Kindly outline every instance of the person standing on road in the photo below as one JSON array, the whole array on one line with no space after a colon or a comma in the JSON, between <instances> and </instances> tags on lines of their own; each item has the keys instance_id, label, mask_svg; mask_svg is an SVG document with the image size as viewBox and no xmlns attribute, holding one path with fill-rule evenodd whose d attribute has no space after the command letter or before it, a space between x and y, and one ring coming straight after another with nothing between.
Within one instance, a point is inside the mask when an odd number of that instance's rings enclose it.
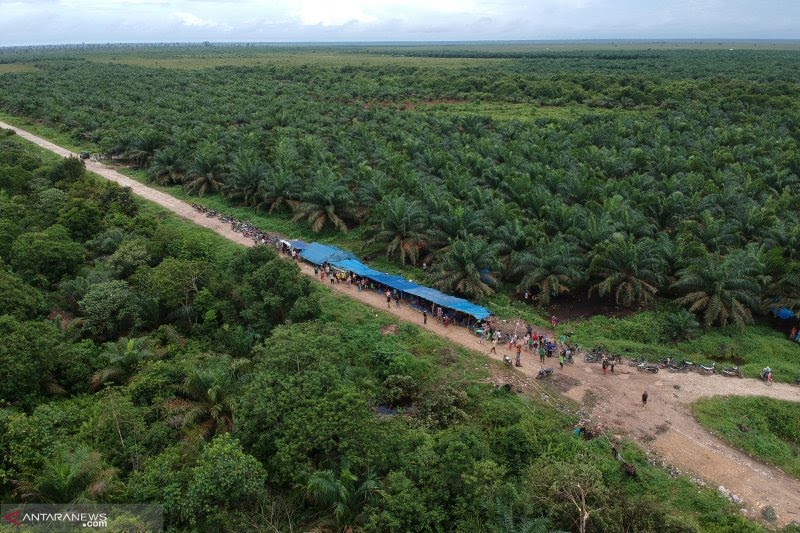
<instances>
[{"instance_id":1,"label":"person standing on road","mask_svg":"<svg viewBox=\"0 0 800 533\"><path fill-rule=\"evenodd\" d=\"M387 305L387 309L391 307L391 293L388 288L387 288L385 292L386 301Z\"/></svg>"},{"instance_id":2,"label":"person standing on road","mask_svg":"<svg viewBox=\"0 0 800 533\"><path fill-rule=\"evenodd\" d=\"M546 351L545 347L540 345L539 350L540 360L543 365L545 361Z\"/></svg>"},{"instance_id":3,"label":"person standing on road","mask_svg":"<svg viewBox=\"0 0 800 533\"><path fill-rule=\"evenodd\" d=\"M428 318L427 310L423 310L423 324L426 325L427 323L427 316Z\"/></svg>"},{"instance_id":4,"label":"person standing on road","mask_svg":"<svg viewBox=\"0 0 800 533\"><path fill-rule=\"evenodd\" d=\"M559 360L560 368L563 369L565 360L565 352L562 351L561 355L560 353Z\"/></svg>"},{"instance_id":5,"label":"person standing on road","mask_svg":"<svg viewBox=\"0 0 800 533\"><path fill-rule=\"evenodd\" d=\"M642 395L642 408L645 408L648 399L648 395L647 391L644 391Z\"/></svg>"}]
</instances>

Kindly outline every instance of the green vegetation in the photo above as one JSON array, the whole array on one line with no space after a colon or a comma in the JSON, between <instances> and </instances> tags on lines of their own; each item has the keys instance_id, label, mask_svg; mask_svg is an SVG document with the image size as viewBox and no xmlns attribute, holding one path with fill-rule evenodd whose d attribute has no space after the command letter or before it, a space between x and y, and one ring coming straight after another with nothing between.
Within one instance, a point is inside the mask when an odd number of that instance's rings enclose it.
<instances>
[{"instance_id":1,"label":"green vegetation","mask_svg":"<svg viewBox=\"0 0 800 533\"><path fill-rule=\"evenodd\" d=\"M294 229L293 235L322 237L385 259L402 269L428 263L427 282L469 297L488 298L495 292L532 292L542 304L554 297L582 301L591 297L610 298L623 308L649 308L667 300L693 313L703 327L752 324L771 304L799 308L800 174L797 133L800 56L795 49L716 49L716 42L695 50L657 46L647 50L611 43L606 48L548 50L546 46L407 46L275 47L239 46L31 49L3 52L4 64L35 65L36 71L0 75L0 110L39 123L140 171L156 184L182 187L189 196L222 198L231 206L269 214L266 226ZM541 255L553 253L564 259L543 264Z\"/></svg>"},{"instance_id":2,"label":"green vegetation","mask_svg":"<svg viewBox=\"0 0 800 533\"><path fill-rule=\"evenodd\" d=\"M672 357L677 360L685 359L697 363L735 364L740 366L745 376L756 378L764 366L772 367L775 381L792 382L800 375L800 349L796 343L790 342L785 334L763 325L753 326L740 330L731 327L716 329L700 333L696 325L688 325L678 331L695 331L687 339L675 334L675 313L668 310L658 310L638 313L624 318L613 318L598 316L579 322L566 322L557 327L560 332L573 331L571 339L585 349L601 346L612 352L631 358L645 357L652 361Z\"/></svg>"},{"instance_id":3,"label":"green vegetation","mask_svg":"<svg viewBox=\"0 0 800 533\"><path fill-rule=\"evenodd\" d=\"M132 198L130 192L86 175L76 160L42 161L27 145L5 134L0 140L0 166L18 178L0 183L0 227L11 243L0 252L4 305L0 328L0 496L5 501L82 502L156 502L163 505L167 530L178 531L308 530L441 531L576 530L582 522L592 531L764 531L718 494L650 465L642 451L625 441L618 449L637 469L637 477L629 478L612 458L606 438L583 441L571 435L577 417L567 409L488 385L484 358L453 347L412 325L401 325L394 336L380 333L392 318L314 285L266 246L246 250ZM27 236L60 241L53 251L70 258L67 269L60 262L40 261L34 270L19 255L48 256L16 245ZM582 489L586 504L576 508L566 498Z\"/></svg>"},{"instance_id":4,"label":"green vegetation","mask_svg":"<svg viewBox=\"0 0 800 533\"><path fill-rule=\"evenodd\" d=\"M693 405L693 413L702 424L732 445L768 463L773 464L788 474L800 478L800 412L796 403L760 397L716 397L701 400Z\"/></svg>"}]
</instances>

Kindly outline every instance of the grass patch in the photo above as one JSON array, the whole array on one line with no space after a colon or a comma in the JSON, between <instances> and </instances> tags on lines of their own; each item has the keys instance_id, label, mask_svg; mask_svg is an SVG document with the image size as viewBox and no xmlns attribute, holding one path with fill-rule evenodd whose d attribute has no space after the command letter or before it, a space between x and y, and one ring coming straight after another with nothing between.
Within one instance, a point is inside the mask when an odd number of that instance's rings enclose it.
<instances>
[{"instance_id":1,"label":"grass patch","mask_svg":"<svg viewBox=\"0 0 800 533\"><path fill-rule=\"evenodd\" d=\"M30 72L34 72L38 70L34 65L26 63L0 63L0 75L5 74L23 73Z\"/></svg>"},{"instance_id":2,"label":"grass patch","mask_svg":"<svg viewBox=\"0 0 800 533\"><path fill-rule=\"evenodd\" d=\"M800 373L800 345L790 342L784 334L762 324L747 326L741 331L734 327L716 328L700 334L696 339L671 345L662 333L664 325L664 311L645 311L623 318L613 318L598 316L582 321L565 322L558 327L559 331L574 331L573 340L586 349L601 345L612 352L628 357L645 357L652 361L668 357L709 364L714 361L724 365L739 365L746 376L757 378L762 368L771 366L775 381L792 382Z\"/></svg>"},{"instance_id":3,"label":"grass patch","mask_svg":"<svg viewBox=\"0 0 800 533\"><path fill-rule=\"evenodd\" d=\"M800 479L800 408L797 403L760 397L744 397L733 396L709 398L698 401L692 407L693 413L700 423L730 444L765 462L776 466L788 474Z\"/></svg>"},{"instance_id":4,"label":"grass patch","mask_svg":"<svg viewBox=\"0 0 800 533\"><path fill-rule=\"evenodd\" d=\"M87 59L93 62L123 64L147 68L159 68L173 70L195 70L225 67L246 67L272 65L287 66L316 65L321 66L348 66L363 67L386 66L425 67L440 69L445 68L456 69L494 64L500 61L510 61L487 58L454 58L389 56L377 53L350 53L327 50L289 53L285 50L276 49L234 57L222 55L190 55L179 57L152 57L132 55L121 53L106 56L86 55Z\"/></svg>"},{"instance_id":5,"label":"grass patch","mask_svg":"<svg viewBox=\"0 0 800 533\"><path fill-rule=\"evenodd\" d=\"M587 115L594 115L612 118L624 115L639 115L647 110L630 110L608 109L575 105L563 106L541 106L531 103L486 102L476 103L449 103L445 102L429 103L422 102L414 105L414 109L418 111L432 112L445 115L477 115L489 117L494 120L503 121L511 120L530 121L538 119L557 120L572 120Z\"/></svg>"},{"instance_id":6,"label":"grass patch","mask_svg":"<svg viewBox=\"0 0 800 533\"><path fill-rule=\"evenodd\" d=\"M96 147L89 143L81 145L76 144L74 138L68 133L40 123L28 118L21 117L0 111L0 120L14 126L25 130L35 135L39 136L64 148L66 148L74 152L79 152L85 150L89 150L96 151Z\"/></svg>"}]
</instances>

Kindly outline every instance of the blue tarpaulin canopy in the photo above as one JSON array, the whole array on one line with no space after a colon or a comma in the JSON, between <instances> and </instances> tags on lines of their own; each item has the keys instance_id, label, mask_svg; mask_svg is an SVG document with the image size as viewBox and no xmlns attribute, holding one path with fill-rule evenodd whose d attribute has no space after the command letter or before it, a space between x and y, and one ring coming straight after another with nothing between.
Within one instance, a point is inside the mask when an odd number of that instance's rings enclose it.
<instances>
[{"instance_id":1,"label":"blue tarpaulin canopy","mask_svg":"<svg viewBox=\"0 0 800 533\"><path fill-rule=\"evenodd\" d=\"M380 272L371 269L359 261L351 259L340 261L331 264L338 269L352 272L358 276L372 278L372 275L380 274Z\"/></svg>"},{"instance_id":2,"label":"blue tarpaulin canopy","mask_svg":"<svg viewBox=\"0 0 800 533\"><path fill-rule=\"evenodd\" d=\"M779 308L780 309L773 307L769 309L775 317L784 320L790 319L794 317L794 313L789 309L785 307Z\"/></svg>"},{"instance_id":3,"label":"blue tarpaulin canopy","mask_svg":"<svg viewBox=\"0 0 800 533\"><path fill-rule=\"evenodd\" d=\"M377 275L369 276L372 280L403 292L410 292L410 290L420 287L418 284L405 280L400 276L382 273L378 273Z\"/></svg>"},{"instance_id":4,"label":"blue tarpaulin canopy","mask_svg":"<svg viewBox=\"0 0 800 533\"><path fill-rule=\"evenodd\" d=\"M350 259L354 260L357 258L351 253L334 246L325 245L315 242L308 245L300 254L302 258L314 264L319 265L325 262L333 263L339 261Z\"/></svg>"},{"instance_id":5,"label":"blue tarpaulin canopy","mask_svg":"<svg viewBox=\"0 0 800 533\"><path fill-rule=\"evenodd\" d=\"M302 240L296 239L297 240L292 240L288 241L291 247L292 247L297 250L302 250L308 247L308 243Z\"/></svg>"},{"instance_id":6,"label":"blue tarpaulin canopy","mask_svg":"<svg viewBox=\"0 0 800 533\"><path fill-rule=\"evenodd\" d=\"M480 321L492 314L485 308L461 298L445 294L435 289L419 286L417 288L406 290L409 294L414 295L437 304L445 308L456 310L474 317Z\"/></svg>"},{"instance_id":7,"label":"blue tarpaulin canopy","mask_svg":"<svg viewBox=\"0 0 800 533\"><path fill-rule=\"evenodd\" d=\"M437 290L406 280L400 276L385 273L374 270L357 260L353 254L337 247L315 243L310 243L301 251L300 256L311 263L318 265L326 261L338 269L351 272L358 276L367 278L375 282L434 303L445 308L461 312L480 320L492 315L486 308L472 303L467 300L445 294ZM295 241L289 241L294 245Z\"/></svg>"}]
</instances>

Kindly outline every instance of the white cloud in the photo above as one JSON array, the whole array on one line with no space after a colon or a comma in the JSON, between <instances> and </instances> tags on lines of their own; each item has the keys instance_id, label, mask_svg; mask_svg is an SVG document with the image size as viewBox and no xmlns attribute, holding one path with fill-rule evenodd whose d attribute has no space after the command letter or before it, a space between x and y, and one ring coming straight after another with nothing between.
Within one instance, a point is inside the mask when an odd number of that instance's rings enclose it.
<instances>
[{"instance_id":1,"label":"white cloud","mask_svg":"<svg viewBox=\"0 0 800 533\"><path fill-rule=\"evenodd\" d=\"M629 38L800 38L800 1L774 0L589 0L0 0L0 46L38 43L238 40L243 41L346 41L524 39Z\"/></svg>"},{"instance_id":2,"label":"white cloud","mask_svg":"<svg viewBox=\"0 0 800 533\"><path fill-rule=\"evenodd\" d=\"M212 20L201 18L193 14L185 12L177 12L173 15L185 26L203 28L214 28L221 27L231 29L229 25Z\"/></svg>"}]
</instances>

